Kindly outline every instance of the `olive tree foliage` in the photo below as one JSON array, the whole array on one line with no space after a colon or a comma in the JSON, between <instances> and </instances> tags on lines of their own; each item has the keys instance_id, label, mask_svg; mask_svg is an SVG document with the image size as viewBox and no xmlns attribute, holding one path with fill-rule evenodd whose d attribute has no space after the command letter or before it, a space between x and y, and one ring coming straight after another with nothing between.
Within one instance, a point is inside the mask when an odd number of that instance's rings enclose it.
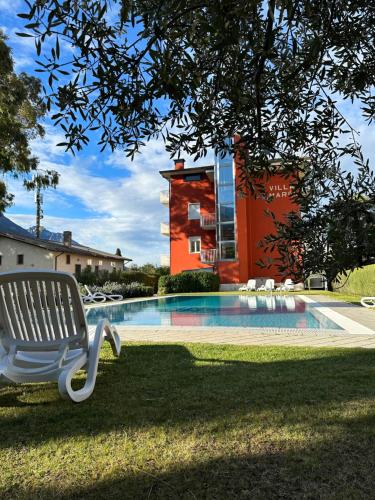
<instances>
[{"instance_id":1,"label":"olive tree foliage","mask_svg":"<svg viewBox=\"0 0 375 500\"><path fill-rule=\"evenodd\" d=\"M330 291L339 273L345 278L355 269L375 262L375 183L373 177L368 175L367 169L360 166L356 178L351 172L344 175L338 171L333 181L328 181L331 185L331 194L325 195L324 203L319 203L322 190L318 185L311 196L302 200L301 212L290 213L284 221L274 220L276 228L275 234L268 235L262 243L266 256L258 264L263 267L277 262L280 272L297 280L308 277L312 273L325 273ZM279 257L271 257L270 254L274 249L278 249Z\"/></svg>"},{"instance_id":2,"label":"olive tree foliage","mask_svg":"<svg viewBox=\"0 0 375 500\"><path fill-rule=\"evenodd\" d=\"M213 148L218 155L228 151L242 158L240 189L264 197L262 178L279 170L280 174L294 178L294 199L309 212L316 202L316 186L319 186L319 205L340 199L343 176L340 161L349 157L362 172L363 189L372 183L370 166L363 157L356 133L337 105L337 100L357 103L364 121L371 125L375 110L375 99L372 94L375 71L375 3L366 0L275 0L123 0L40 0L28 3L29 10L19 15L27 21L25 35L34 37L40 71L48 73L47 108L56 110L54 120L66 133L66 149L79 150L98 134L98 143L103 149L121 147L131 158L152 137L162 137L172 157L186 152L198 159ZM234 136L241 138L230 145L225 140ZM271 159L281 158L281 171Z\"/></svg>"},{"instance_id":3,"label":"olive tree foliage","mask_svg":"<svg viewBox=\"0 0 375 500\"><path fill-rule=\"evenodd\" d=\"M43 127L39 123L39 119L44 115L46 107L42 102L40 95L41 89L40 81L36 78L23 73L16 75L14 71L12 57L4 35L0 29L0 171L4 177L0 184L0 213L12 204L13 195L7 191L6 179L7 175L16 178L23 177L26 189L33 189L38 185L43 188L57 183L57 173L53 171L38 172L33 181L29 174L37 171L38 161L36 157L32 156L28 141L38 136L42 137L44 133Z\"/></svg>"}]
</instances>

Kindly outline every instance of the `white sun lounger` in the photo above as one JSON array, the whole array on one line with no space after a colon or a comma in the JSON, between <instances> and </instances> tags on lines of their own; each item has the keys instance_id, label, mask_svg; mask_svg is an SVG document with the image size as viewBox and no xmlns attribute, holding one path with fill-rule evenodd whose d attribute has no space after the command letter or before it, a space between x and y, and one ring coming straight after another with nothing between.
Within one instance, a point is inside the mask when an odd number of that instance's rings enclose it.
<instances>
[{"instance_id":1,"label":"white sun lounger","mask_svg":"<svg viewBox=\"0 0 375 500\"><path fill-rule=\"evenodd\" d=\"M363 297L361 300L361 305L367 308L375 308L375 297Z\"/></svg>"},{"instance_id":2,"label":"white sun lounger","mask_svg":"<svg viewBox=\"0 0 375 500\"><path fill-rule=\"evenodd\" d=\"M105 339L110 343L114 355L119 356L121 347L119 337L115 328L110 325L107 319L100 320L93 335L89 336L85 313L75 278L71 274L52 271L18 271L0 274L0 383L24 383L56 381L61 395L75 402L83 401L91 395L95 386L100 350ZM74 390L71 383L74 375L78 370L85 370L88 374L82 389Z\"/></svg>"},{"instance_id":3,"label":"white sun lounger","mask_svg":"<svg viewBox=\"0 0 375 500\"><path fill-rule=\"evenodd\" d=\"M273 291L274 289L275 284L274 279L267 279L264 285L260 286L257 290L258 291Z\"/></svg>"},{"instance_id":4,"label":"white sun lounger","mask_svg":"<svg viewBox=\"0 0 375 500\"><path fill-rule=\"evenodd\" d=\"M239 291L255 291L256 289L256 280L254 279L249 279L246 285L243 286L239 288Z\"/></svg>"},{"instance_id":5,"label":"white sun lounger","mask_svg":"<svg viewBox=\"0 0 375 500\"><path fill-rule=\"evenodd\" d=\"M106 302L107 299L113 301L118 301L123 300L123 296L119 294L106 294L102 292L94 292L94 294L86 284L84 287L87 293L87 295L83 295L82 298L83 302L85 303Z\"/></svg>"},{"instance_id":6,"label":"white sun lounger","mask_svg":"<svg viewBox=\"0 0 375 500\"><path fill-rule=\"evenodd\" d=\"M285 281L282 285L275 290L279 291L294 291L295 287L295 285L292 279L289 278L285 280Z\"/></svg>"}]
</instances>

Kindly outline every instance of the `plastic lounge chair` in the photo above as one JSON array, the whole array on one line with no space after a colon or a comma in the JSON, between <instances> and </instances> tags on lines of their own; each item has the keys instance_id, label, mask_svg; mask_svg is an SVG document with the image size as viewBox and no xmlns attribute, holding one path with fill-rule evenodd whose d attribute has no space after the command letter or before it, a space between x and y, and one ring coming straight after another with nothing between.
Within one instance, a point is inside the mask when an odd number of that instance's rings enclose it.
<instances>
[{"instance_id":1,"label":"plastic lounge chair","mask_svg":"<svg viewBox=\"0 0 375 500\"><path fill-rule=\"evenodd\" d=\"M85 314L77 283L74 277L67 273L52 271L17 271L0 274L0 383L24 383L57 381L60 395L75 402L85 401L92 393L95 386L100 350L105 339L110 343L114 355L119 356L121 347L119 337L115 328L110 325L107 319L100 320L93 335L89 335ZM71 384L73 377L78 370L85 370L88 374L82 389L74 390Z\"/></svg>"},{"instance_id":2,"label":"plastic lounge chair","mask_svg":"<svg viewBox=\"0 0 375 500\"><path fill-rule=\"evenodd\" d=\"M285 281L281 286L276 289L278 291L294 291L295 287L295 285L292 279L289 278L285 280Z\"/></svg>"},{"instance_id":3,"label":"plastic lounge chair","mask_svg":"<svg viewBox=\"0 0 375 500\"><path fill-rule=\"evenodd\" d=\"M361 300L361 305L367 308L375 308L375 297L363 297Z\"/></svg>"},{"instance_id":4,"label":"plastic lounge chair","mask_svg":"<svg viewBox=\"0 0 375 500\"><path fill-rule=\"evenodd\" d=\"M113 301L118 301L123 300L123 296L119 294L106 294L102 292L94 292L94 294L86 284L84 287L87 292L87 295L82 296L84 303L105 302L107 299Z\"/></svg>"},{"instance_id":5,"label":"plastic lounge chair","mask_svg":"<svg viewBox=\"0 0 375 500\"><path fill-rule=\"evenodd\" d=\"M267 279L264 285L260 286L257 290L258 291L273 291L274 289L274 280L272 279Z\"/></svg>"},{"instance_id":6,"label":"plastic lounge chair","mask_svg":"<svg viewBox=\"0 0 375 500\"><path fill-rule=\"evenodd\" d=\"M254 279L249 279L246 285L243 286L239 288L239 291L255 291L256 289L256 280Z\"/></svg>"}]
</instances>

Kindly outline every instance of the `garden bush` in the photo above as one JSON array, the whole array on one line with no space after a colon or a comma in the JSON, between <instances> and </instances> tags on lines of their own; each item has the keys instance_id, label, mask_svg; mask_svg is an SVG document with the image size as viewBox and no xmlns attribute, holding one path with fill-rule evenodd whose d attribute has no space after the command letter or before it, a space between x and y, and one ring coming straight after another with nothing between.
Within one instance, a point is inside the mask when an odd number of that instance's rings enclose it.
<instances>
[{"instance_id":1,"label":"garden bush","mask_svg":"<svg viewBox=\"0 0 375 500\"><path fill-rule=\"evenodd\" d=\"M210 272L186 272L175 275L166 275L159 278L158 294L179 293L204 292L219 291L220 282L218 275Z\"/></svg>"},{"instance_id":2,"label":"garden bush","mask_svg":"<svg viewBox=\"0 0 375 500\"><path fill-rule=\"evenodd\" d=\"M156 293L158 289L158 275L149 275L141 271L129 269L130 270L113 270L110 272L107 270L102 270L97 273L92 271L91 266L87 266L77 277L81 284L91 286L103 286L108 282L114 282L120 284L126 284L139 283L147 287L152 287L154 293Z\"/></svg>"},{"instance_id":3,"label":"garden bush","mask_svg":"<svg viewBox=\"0 0 375 500\"><path fill-rule=\"evenodd\" d=\"M94 285L90 287L91 293L98 292L102 292L108 294L118 294L123 295L124 298L141 297L152 296L154 292L152 287L137 282L127 283L121 283L108 281L101 286Z\"/></svg>"}]
</instances>

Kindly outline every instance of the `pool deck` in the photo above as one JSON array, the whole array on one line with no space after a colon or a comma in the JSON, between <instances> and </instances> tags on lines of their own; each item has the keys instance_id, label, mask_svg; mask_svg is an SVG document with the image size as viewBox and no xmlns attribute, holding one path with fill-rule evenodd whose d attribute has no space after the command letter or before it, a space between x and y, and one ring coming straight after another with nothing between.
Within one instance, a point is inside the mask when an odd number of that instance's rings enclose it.
<instances>
[{"instance_id":1,"label":"pool deck","mask_svg":"<svg viewBox=\"0 0 375 500\"><path fill-rule=\"evenodd\" d=\"M328 310L334 315L338 313L348 320L351 325L350 331L343 330L335 332L328 330L278 329L210 327L172 327L168 326L146 327L117 327L120 336L123 341L137 341L160 342L183 342L248 345L264 345L314 347L350 347L375 348L375 312L352 304L336 300L324 295L314 295L312 299ZM353 328L353 321L359 324L358 333Z\"/></svg>"}]
</instances>

